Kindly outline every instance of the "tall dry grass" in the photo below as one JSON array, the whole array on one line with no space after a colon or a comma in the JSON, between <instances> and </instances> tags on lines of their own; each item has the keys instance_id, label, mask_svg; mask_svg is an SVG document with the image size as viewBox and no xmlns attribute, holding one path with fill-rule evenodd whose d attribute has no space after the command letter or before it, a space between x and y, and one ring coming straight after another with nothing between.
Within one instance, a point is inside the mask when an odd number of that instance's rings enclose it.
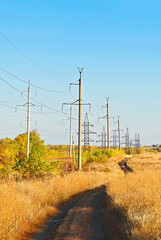
<instances>
[{"instance_id":1,"label":"tall dry grass","mask_svg":"<svg viewBox=\"0 0 161 240\"><path fill-rule=\"evenodd\" d=\"M78 193L98 186L102 184L106 181L107 175L104 173L90 173L76 172L78 173L73 173L64 177L56 177L54 178L36 181L28 181L16 182L0 183L0 240L21 239L30 239L30 236L23 233L28 232L33 232L35 227L34 223L40 224L40 219L44 220L47 216L48 213L54 214L58 211L57 206L59 202L69 199L73 195Z\"/></svg>"},{"instance_id":2,"label":"tall dry grass","mask_svg":"<svg viewBox=\"0 0 161 240\"><path fill-rule=\"evenodd\" d=\"M108 194L110 194L112 198L114 206L121 210L125 214L127 221L122 220L122 225L124 228L124 230L131 228L131 234L130 239L145 240L161 239L161 154L146 154L143 156L139 155L134 156L128 161L128 165L133 168L134 172L126 175L122 174L121 170L119 171L117 166L117 171L113 171L110 176L110 180L108 184Z\"/></svg>"}]
</instances>

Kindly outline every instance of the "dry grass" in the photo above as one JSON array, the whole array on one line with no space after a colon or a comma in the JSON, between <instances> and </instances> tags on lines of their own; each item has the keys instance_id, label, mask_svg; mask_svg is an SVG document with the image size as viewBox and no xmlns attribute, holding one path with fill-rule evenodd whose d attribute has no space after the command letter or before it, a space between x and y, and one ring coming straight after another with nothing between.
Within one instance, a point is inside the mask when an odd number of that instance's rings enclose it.
<instances>
[{"instance_id":1,"label":"dry grass","mask_svg":"<svg viewBox=\"0 0 161 240\"><path fill-rule=\"evenodd\" d=\"M110 180L108 184L108 192L112 197L114 206L117 207L124 212L128 220L127 222L123 221L123 227L127 230L129 225L131 228L131 234L130 239L148 240L157 239L161 239L161 154L150 153L149 154L134 156L128 161L128 165L133 168L134 172L129 174L125 175L118 169L118 166L115 166L115 170L110 175Z\"/></svg>"},{"instance_id":2,"label":"dry grass","mask_svg":"<svg viewBox=\"0 0 161 240\"><path fill-rule=\"evenodd\" d=\"M25 232L31 233L35 230L36 224L40 225L48 216L49 213L52 214L56 213L58 211L57 206L59 202L69 199L73 195L86 190L91 189L98 186L102 184L106 181L107 174L103 173L86 173L76 172L78 173L73 173L64 177L57 177L49 179L36 181L24 181L20 182L0 183L1 187L0 188L0 240L21 239L30 239L30 235L24 235Z\"/></svg>"},{"instance_id":3,"label":"dry grass","mask_svg":"<svg viewBox=\"0 0 161 240\"><path fill-rule=\"evenodd\" d=\"M130 239L145 240L161 239L161 157L161 153L156 154L152 153L147 153L149 154L134 156L128 161L128 165L133 168L134 172L126 175L120 169L117 163L119 159L109 159L108 163L101 165L97 164L91 165L95 172L87 173L89 172L79 172L73 173L64 177L58 177L36 181L8 182L4 183L0 183L0 240L11 240L30 239L32 236L28 233L33 233L44 221L48 216L55 214L58 210L58 204L71 198L71 196L78 193L104 184L108 177L108 183L107 185L108 193L112 197L114 206L122 210L126 217L128 222L121 215L122 225L125 230L131 228L131 234ZM103 172L96 172L103 169L112 169L108 174ZM123 159L121 156L119 160Z\"/></svg>"}]
</instances>

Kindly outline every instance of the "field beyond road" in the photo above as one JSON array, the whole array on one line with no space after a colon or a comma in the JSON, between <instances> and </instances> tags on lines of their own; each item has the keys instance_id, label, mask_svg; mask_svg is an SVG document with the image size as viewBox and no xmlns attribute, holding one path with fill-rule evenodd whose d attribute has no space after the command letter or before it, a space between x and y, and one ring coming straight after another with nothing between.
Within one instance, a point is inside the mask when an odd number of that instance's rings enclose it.
<instances>
[{"instance_id":1,"label":"field beyond road","mask_svg":"<svg viewBox=\"0 0 161 240\"><path fill-rule=\"evenodd\" d=\"M114 210L116 214L120 220L122 227L129 235L130 239L148 240L161 239L161 153L148 153L141 155L135 155L126 161L129 167L133 169L133 173L123 174L118 170L119 166L115 165L116 170L110 173L110 179L107 185L107 192L111 197L113 202Z\"/></svg>"}]
</instances>

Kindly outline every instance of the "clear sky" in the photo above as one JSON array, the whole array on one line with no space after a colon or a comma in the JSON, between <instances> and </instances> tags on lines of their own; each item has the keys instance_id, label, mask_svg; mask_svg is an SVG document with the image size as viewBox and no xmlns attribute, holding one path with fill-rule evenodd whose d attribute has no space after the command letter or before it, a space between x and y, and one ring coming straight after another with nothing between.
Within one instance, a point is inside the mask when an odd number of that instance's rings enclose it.
<instances>
[{"instance_id":1,"label":"clear sky","mask_svg":"<svg viewBox=\"0 0 161 240\"><path fill-rule=\"evenodd\" d=\"M69 143L69 132L64 130L69 126L69 121L62 122L65 116L60 112L56 112L51 109L61 111L62 102L71 102L78 98L78 90L77 86L72 86L72 96L69 92L69 83L77 81L79 77L77 67L84 67L82 78L82 92L84 101L91 102L92 106L89 120L94 126L93 130L100 134L102 126L106 124L104 120L97 123L97 117L106 115L105 111L101 112L101 106L106 104L106 97L110 97L110 115L116 117L120 115L121 129L129 128L130 136L134 137L135 132L140 133L142 144L161 143L161 35L161 0L155 0L85 0L0 0L0 67L15 75L40 87L61 92L49 92L31 87L31 95L35 104L34 100L42 103L53 109L43 108L42 114L39 106L32 107L31 118L31 129L36 127L45 141L52 144ZM0 79L0 138L9 137L13 138L20 133L26 131L26 107L19 107L16 113L14 107L25 103L27 99ZM4 79L21 91L27 89L27 85L9 75L0 69L0 77ZM83 107L83 116L88 111L88 107ZM75 119L73 128L77 130L77 123ZM111 119L111 130L115 128ZM75 142L77 137L74 131ZM77 119L76 111L73 110ZM12 44L20 50L19 52ZM3 38L2 33L7 39ZM93 138L97 140L98 136ZM24 54L30 59L26 58Z\"/></svg>"}]
</instances>

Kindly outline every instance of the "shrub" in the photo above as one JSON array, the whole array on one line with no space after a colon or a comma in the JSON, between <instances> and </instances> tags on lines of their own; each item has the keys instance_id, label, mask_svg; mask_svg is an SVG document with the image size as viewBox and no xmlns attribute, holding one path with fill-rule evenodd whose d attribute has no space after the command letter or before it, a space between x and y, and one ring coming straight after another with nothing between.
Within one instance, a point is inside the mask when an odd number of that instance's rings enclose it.
<instances>
[{"instance_id":1,"label":"shrub","mask_svg":"<svg viewBox=\"0 0 161 240\"><path fill-rule=\"evenodd\" d=\"M99 162L99 163L108 161L108 159L112 157L116 157L116 155L120 155L125 154L123 150L120 151L118 150L119 151L112 149L108 150L97 150L93 151L87 155L87 160L85 161L90 162Z\"/></svg>"},{"instance_id":2,"label":"shrub","mask_svg":"<svg viewBox=\"0 0 161 240\"><path fill-rule=\"evenodd\" d=\"M0 142L0 172L2 177L7 177L11 174L13 166L14 166L15 162L15 157L17 153L17 147L14 140L12 140L8 138L4 139L1 139Z\"/></svg>"},{"instance_id":3,"label":"shrub","mask_svg":"<svg viewBox=\"0 0 161 240\"><path fill-rule=\"evenodd\" d=\"M7 177L16 174L16 175L25 176L40 176L45 173L50 171L53 170L53 165L49 164L47 161L43 160L43 157L45 152L45 148L44 141L40 139L40 135L38 134L36 130L34 130L30 132L30 142L29 157L26 156L27 146L27 134L25 133L18 136L14 140L8 139L10 138L2 139L0 141L0 169L1 177Z\"/></svg>"}]
</instances>

